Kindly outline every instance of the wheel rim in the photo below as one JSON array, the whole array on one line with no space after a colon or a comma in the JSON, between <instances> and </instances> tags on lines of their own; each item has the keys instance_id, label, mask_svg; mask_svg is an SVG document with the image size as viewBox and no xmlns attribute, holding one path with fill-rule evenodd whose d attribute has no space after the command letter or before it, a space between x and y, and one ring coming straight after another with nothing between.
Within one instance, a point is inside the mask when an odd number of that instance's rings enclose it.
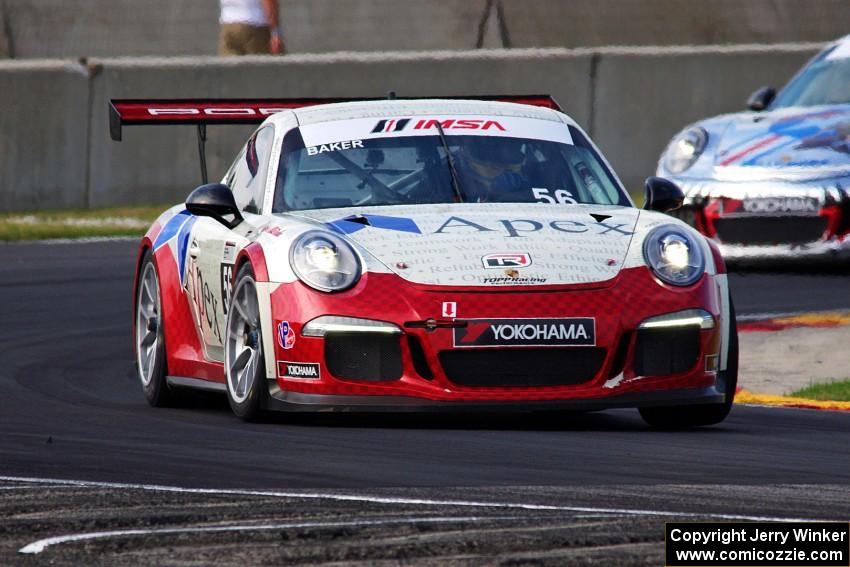
<instances>
[{"instance_id":1,"label":"wheel rim","mask_svg":"<svg viewBox=\"0 0 850 567\"><path fill-rule=\"evenodd\" d=\"M234 293L227 322L227 340L225 350L225 363L228 392L235 403L242 403L247 399L251 390L251 383L262 360L262 339L260 327L256 287L252 279L246 278L240 281Z\"/></svg>"},{"instance_id":2,"label":"wheel rim","mask_svg":"<svg viewBox=\"0 0 850 567\"><path fill-rule=\"evenodd\" d=\"M137 364L140 378L144 386L148 386L153 378L154 370L156 366L160 339L159 327L160 323L160 301L158 279L153 263L149 262L145 266L140 280L137 303L136 328L136 344Z\"/></svg>"}]
</instances>

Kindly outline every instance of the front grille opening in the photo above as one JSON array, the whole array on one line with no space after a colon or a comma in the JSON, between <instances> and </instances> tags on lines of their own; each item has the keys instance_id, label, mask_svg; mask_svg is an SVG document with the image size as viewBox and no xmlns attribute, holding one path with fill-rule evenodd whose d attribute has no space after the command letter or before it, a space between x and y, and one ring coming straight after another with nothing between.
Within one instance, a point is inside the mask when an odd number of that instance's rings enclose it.
<instances>
[{"instance_id":1,"label":"front grille opening","mask_svg":"<svg viewBox=\"0 0 850 567\"><path fill-rule=\"evenodd\" d=\"M821 240L827 228L827 218L822 216L780 216L776 217L753 217L725 218L715 219L714 224L718 237L723 243L732 244L766 245L789 244L802 244L815 242Z\"/></svg>"},{"instance_id":2,"label":"front grille opening","mask_svg":"<svg viewBox=\"0 0 850 567\"><path fill-rule=\"evenodd\" d=\"M446 350L439 353L439 359L447 378L457 385L477 387L503 387L507 386L526 387L557 386L583 384L593 379L601 369L606 357L606 349L597 347L574 347L567 348L480 349L474 350Z\"/></svg>"},{"instance_id":3,"label":"front grille opening","mask_svg":"<svg viewBox=\"0 0 850 567\"><path fill-rule=\"evenodd\" d=\"M631 332L625 332L621 335L608 375L609 378L613 378L619 375L624 371L627 353L631 338Z\"/></svg>"},{"instance_id":4,"label":"front grille opening","mask_svg":"<svg viewBox=\"0 0 850 567\"><path fill-rule=\"evenodd\" d=\"M641 329L637 331L634 360L634 372L640 376L658 376L676 374L686 372L694 368L700 354L700 330L697 325L672 329Z\"/></svg>"},{"instance_id":5,"label":"front grille opening","mask_svg":"<svg viewBox=\"0 0 850 567\"><path fill-rule=\"evenodd\" d=\"M838 226L836 230L836 234L843 234L850 231L850 196L845 196L840 207L841 219Z\"/></svg>"},{"instance_id":6,"label":"front grille opening","mask_svg":"<svg viewBox=\"0 0 850 567\"><path fill-rule=\"evenodd\" d=\"M331 374L341 379L371 382L383 382L396 380L402 377L403 369L399 336L382 333L360 332L330 332L325 335L325 361Z\"/></svg>"},{"instance_id":7,"label":"front grille opening","mask_svg":"<svg viewBox=\"0 0 850 567\"><path fill-rule=\"evenodd\" d=\"M415 371L423 378L427 380L432 380L434 376L432 371L427 362L423 348L419 339L412 335L407 335L408 346Z\"/></svg>"}]
</instances>

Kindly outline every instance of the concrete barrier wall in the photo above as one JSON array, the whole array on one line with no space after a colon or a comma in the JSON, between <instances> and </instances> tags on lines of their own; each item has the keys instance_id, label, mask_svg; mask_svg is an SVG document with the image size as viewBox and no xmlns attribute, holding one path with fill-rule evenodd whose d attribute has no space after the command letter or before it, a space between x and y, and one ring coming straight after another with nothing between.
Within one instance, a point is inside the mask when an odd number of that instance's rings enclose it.
<instances>
[{"instance_id":1,"label":"concrete barrier wall","mask_svg":"<svg viewBox=\"0 0 850 567\"><path fill-rule=\"evenodd\" d=\"M850 3L845 0L530 0L499 0L511 47L539 47L560 46L565 47L625 45L634 46L667 45L737 44L826 41L848 34L847 23L850 19Z\"/></svg>"},{"instance_id":2,"label":"concrete barrier wall","mask_svg":"<svg viewBox=\"0 0 850 567\"><path fill-rule=\"evenodd\" d=\"M86 206L86 173L88 165L88 143L90 83L84 68L74 63L58 61L14 62L0 63L0 211L57 208L81 208Z\"/></svg>"},{"instance_id":3,"label":"concrete barrier wall","mask_svg":"<svg viewBox=\"0 0 850 567\"><path fill-rule=\"evenodd\" d=\"M599 144L631 191L640 188L643 179L654 172L657 158L670 136L691 121L714 114L742 110L748 93L763 84L781 85L820 45L809 44L761 47L695 48L492 50L288 56L284 58L240 58L116 59L90 60L87 67L72 62L0 63L0 210L179 202L200 182L195 129L177 126L126 127L122 143L109 139L107 105L109 98L326 97L376 97L394 89L401 96L518 93L551 93ZM247 126L209 127L208 158L211 179L220 178L252 129Z\"/></svg>"},{"instance_id":4,"label":"concrete barrier wall","mask_svg":"<svg viewBox=\"0 0 850 567\"><path fill-rule=\"evenodd\" d=\"M12 58L87 57L212 54L216 52L218 28L218 0L0 0L0 13L4 11Z\"/></svg>"},{"instance_id":5,"label":"concrete barrier wall","mask_svg":"<svg viewBox=\"0 0 850 567\"><path fill-rule=\"evenodd\" d=\"M601 49L595 73L593 114L590 126L595 141L611 162L630 191L641 190L645 177L653 173L660 153L672 136L691 122L718 114L746 110L746 100L755 89L763 85L781 86L817 51L810 46L741 47L724 48Z\"/></svg>"},{"instance_id":6,"label":"concrete barrier wall","mask_svg":"<svg viewBox=\"0 0 850 567\"><path fill-rule=\"evenodd\" d=\"M194 129L185 127L129 127L122 143L109 142L106 109L109 98L144 97L379 97L394 89L401 96L505 93L512 92L550 92L564 101L565 106L581 121L589 119L591 54L487 51L462 52L350 55L342 57L304 56L280 59L260 57L225 61L216 58L120 61L105 61L93 82L95 111L92 121L93 144L91 156L91 201L94 206L167 201L183 197L199 183L197 147ZM210 127L208 148L210 178L221 177L251 130L247 127Z\"/></svg>"},{"instance_id":7,"label":"concrete barrier wall","mask_svg":"<svg viewBox=\"0 0 850 567\"><path fill-rule=\"evenodd\" d=\"M591 47L611 45L663 45L768 43L830 40L846 34L850 16L850 2L843 0L376 0L279 0L288 49L292 53L312 53L336 51L386 51L446 49L462 50L480 47ZM7 55L15 58L215 55L217 47L219 0L0 0L0 57L4 57L4 38Z\"/></svg>"},{"instance_id":8,"label":"concrete barrier wall","mask_svg":"<svg viewBox=\"0 0 850 567\"><path fill-rule=\"evenodd\" d=\"M3 59L11 57L10 46L10 37L9 39L10 28L7 21L6 15L6 11L3 4L0 4L0 59Z\"/></svg>"},{"instance_id":9,"label":"concrete barrier wall","mask_svg":"<svg viewBox=\"0 0 850 567\"><path fill-rule=\"evenodd\" d=\"M219 4L217 0L15 0L7 0L5 10L0 2L0 19L5 18L13 51L11 56L18 58L213 55L217 53ZM443 0L428 2L411 0L281 0L281 17L287 48L290 53L349 51L449 49L471 49L476 47L481 20L487 10L488 0Z\"/></svg>"}]
</instances>

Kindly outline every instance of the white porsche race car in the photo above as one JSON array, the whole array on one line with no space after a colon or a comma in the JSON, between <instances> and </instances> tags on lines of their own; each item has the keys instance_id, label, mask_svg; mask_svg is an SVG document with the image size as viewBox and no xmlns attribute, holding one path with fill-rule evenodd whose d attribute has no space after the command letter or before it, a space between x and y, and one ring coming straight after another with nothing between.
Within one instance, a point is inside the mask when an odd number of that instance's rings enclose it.
<instances>
[{"instance_id":1,"label":"white porsche race car","mask_svg":"<svg viewBox=\"0 0 850 567\"><path fill-rule=\"evenodd\" d=\"M112 101L111 128L116 140L126 124L197 124L203 141L207 124L260 122L220 183L204 184L158 219L140 242L135 290L134 333L139 379L150 404L166 404L176 387L225 391L236 415L251 420L268 410L538 410L637 407L647 422L657 426L694 426L720 422L730 411L737 380L737 336L723 261L716 246L689 226L662 213L681 204L681 190L660 177L647 180L647 210L636 209L615 174L582 130L548 97L512 97L509 102L458 99L374 100L323 104L319 101Z\"/></svg>"}]
</instances>

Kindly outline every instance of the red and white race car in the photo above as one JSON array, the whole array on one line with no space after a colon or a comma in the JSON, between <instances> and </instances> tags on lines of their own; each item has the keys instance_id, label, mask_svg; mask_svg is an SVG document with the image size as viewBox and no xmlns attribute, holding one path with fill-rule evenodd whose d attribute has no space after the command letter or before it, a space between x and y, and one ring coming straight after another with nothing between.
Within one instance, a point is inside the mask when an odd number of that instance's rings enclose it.
<instances>
[{"instance_id":1,"label":"red and white race car","mask_svg":"<svg viewBox=\"0 0 850 567\"><path fill-rule=\"evenodd\" d=\"M647 210L637 210L607 163L582 130L548 97L513 97L512 101L455 99L375 100L322 104L318 101L111 101L111 129L117 140L124 124L198 124L200 134L211 123L261 122L220 183L199 186L185 202L164 212L141 240L135 289L134 333L139 376L149 403L163 405L177 387L225 391L236 415L251 421L267 410L538 410L637 407L646 421L655 426L693 426L721 422L730 410L737 379L737 336L724 265L716 247L688 225L662 213L681 204L681 190L660 177L647 180Z\"/></svg>"}]
</instances>

